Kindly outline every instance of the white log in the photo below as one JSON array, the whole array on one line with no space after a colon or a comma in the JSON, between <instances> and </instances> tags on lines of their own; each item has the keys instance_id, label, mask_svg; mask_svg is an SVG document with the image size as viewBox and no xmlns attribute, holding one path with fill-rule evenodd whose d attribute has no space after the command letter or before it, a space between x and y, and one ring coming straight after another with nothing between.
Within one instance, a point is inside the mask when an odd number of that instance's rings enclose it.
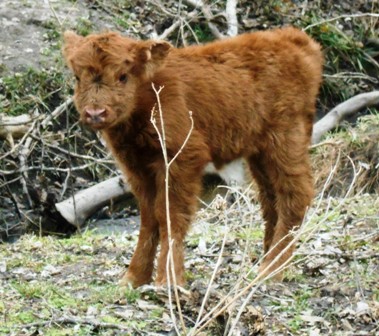
<instances>
[{"instance_id":1,"label":"white log","mask_svg":"<svg viewBox=\"0 0 379 336\"><path fill-rule=\"evenodd\" d=\"M73 196L59 203L55 204L55 206L58 211L66 221L75 226L78 227L82 226L86 219L93 213L101 208L113 199L117 199L131 190L128 184L124 182L122 178L118 176L107 180L79 192Z\"/></svg>"},{"instance_id":2,"label":"white log","mask_svg":"<svg viewBox=\"0 0 379 336\"><path fill-rule=\"evenodd\" d=\"M56 204L56 208L60 213L68 222L77 227L82 226L86 219L96 211L108 203L112 199L116 199L124 195L125 193L130 192L130 186L119 177L114 177L89 188L81 191L72 197ZM379 105L379 91L375 91L368 93L364 93L351 98L335 107L325 116L314 125L312 139L312 143L314 144L319 142L323 134L337 126L340 121L365 107ZM243 172L243 168L240 162L234 162L233 169L227 167L221 171L217 171L211 166L207 167L204 173L217 173L228 182L228 177L230 174L230 170Z\"/></svg>"},{"instance_id":3,"label":"white log","mask_svg":"<svg viewBox=\"0 0 379 336\"><path fill-rule=\"evenodd\" d=\"M34 120L30 115L26 114L21 115L17 116L8 116L4 114L0 114L0 138L5 139L9 141L12 147L14 146L13 139L17 139L22 137L30 128L30 123Z\"/></svg>"},{"instance_id":4,"label":"white log","mask_svg":"<svg viewBox=\"0 0 379 336\"><path fill-rule=\"evenodd\" d=\"M238 22L236 9L238 0L228 0L226 4L226 15L228 27L227 34L229 36L237 36L238 32Z\"/></svg>"},{"instance_id":5,"label":"white log","mask_svg":"<svg viewBox=\"0 0 379 336\"><path fill-rule=\"evenodd\" d=\"M359 94L353 97L338 105L334 108L321 119L313 125L312 144L320 142L322 136L327 132L331 130L337 126L340 122L363 108L371 106L379 105L379 91L373 91L371 92Z\"/></svg>"}]
</instances>

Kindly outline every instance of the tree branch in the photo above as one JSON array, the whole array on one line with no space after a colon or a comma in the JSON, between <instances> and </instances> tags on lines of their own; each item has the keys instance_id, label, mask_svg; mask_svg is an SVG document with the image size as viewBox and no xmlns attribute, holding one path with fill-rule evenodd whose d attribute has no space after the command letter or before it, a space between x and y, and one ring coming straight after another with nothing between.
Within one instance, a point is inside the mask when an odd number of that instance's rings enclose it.
<instances>
[{"instance_id":1,"label":"tree branch","mask_svg":"<svg viewBox=\"0 0 379 336\"><path fill-rule=\"evenodd\" d=\"M210 6L206 5L202 0L185 0L186 3L196 8L200 8L207 22L209 28L211 32L215 38L220 39L224 38L224 35L219 31L217 27L212 21L214 18L214 16L211 11Z\"/></svg>"},{"instance_id":2,"label":"tree branch","mask_svg":"<svg viewBox=\"0 0 379 336\"><path fill-rule=\"evenodd\" d=\"M323 135L337 126L344 119L360 110L365 107L379 105L379 91L371 91L373 92L359 94L338 105L334 108L321 119L314 124L312 138L312 144L318 143Z\"/></svg>"},{"instance_id":3,"label":"tree branch","mask_svg":"<svg viewBox=\"0 0 379 336\"><path fill-rule=\"evenodd\" d=\"M238 0L228 0L226 4L226 17L228 26L227 35L230 36L236 36L238 33L238 22L236 9Z\"/></svg>"},{"instance_id":4,"label":"tree branch","mask_svg":"<svg viewBox=\"0 0 379 336\"><path fill-rule=\"evenodd\" d=\"M118 176L104 181L89 188L83 190L71 197L59 203L55 204L55 207L67 222L79 228L89 216L109 202L109 200L118 198L131 191L129 185L123 181L121 177Z\"/></svg>"}]
</instances>

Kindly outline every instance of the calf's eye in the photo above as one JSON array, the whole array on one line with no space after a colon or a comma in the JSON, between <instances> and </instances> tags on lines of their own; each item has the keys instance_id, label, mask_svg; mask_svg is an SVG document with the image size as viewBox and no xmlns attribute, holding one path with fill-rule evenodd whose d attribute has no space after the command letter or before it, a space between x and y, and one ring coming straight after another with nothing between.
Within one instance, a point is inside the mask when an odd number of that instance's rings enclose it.
<instances>
[{"instance_id":1,"label":"calf's eye","mask_svg":"<svg viewBox=\"0 0 379 336\"><path fill-rule=\"evenodd\" d=\"M128 79L126 74L121 74L119 77L119 81L122 83L126 83Z\"/></svg>"},{"instance_id":2,"label":"calf's eye","mask_svg":"<svg viewBox=\"0 0 379 336\"><path fill-rule=\"evenodd\" d=\"M78 82L80 82L80 80L79 76L75 75L75 80Z\"/></svg>"}]
</instances>

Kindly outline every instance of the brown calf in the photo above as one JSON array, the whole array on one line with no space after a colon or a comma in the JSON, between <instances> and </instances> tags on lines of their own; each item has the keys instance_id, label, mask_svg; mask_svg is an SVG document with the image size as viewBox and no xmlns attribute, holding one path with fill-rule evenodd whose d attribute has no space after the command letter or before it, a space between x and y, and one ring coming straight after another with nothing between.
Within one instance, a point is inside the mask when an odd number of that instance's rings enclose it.
<instances>
[{"instance_id":1,"label":"brown calf","mask_svg":"<svg viewBox=\"0 0 379 336\"><path fill-rule=\"evenodd\" d=\"M166 269L168 238L165 205L165 167L157 133L150 121L151 111L157 102L151 83L164 87L160 95L166 132L166 147L170 159L178 152L190 128L189 110L193 112L194 128L187 144L170 169L169 191L175 271L178 284L184 284L184 239L196 209L204 167L211 161L218 168L238 158L245 159L258 186L263 215L266 222L263 252L268 253L261 266L261 272L291 241L291 230L299 226L312 198L313 190L308 153L317 93L320 85L323 60L319 45L304 33L294 28L285 28L271 31L252 33L203 45L178 49L163 41L139 41L121 36L115 32L81 37L72 32L65 32L64 55L77 80L75 91L75 103L82 122L101 132L109 148L126 176L139 202L141 214L141 224L139 240L128 270L121 281L137 286L151 282L158 241L161 245L156 280L157 285L167 282ZM267 271L274 270L291 256L294 250L291 246Z\"/></svg>"}]
</instances>

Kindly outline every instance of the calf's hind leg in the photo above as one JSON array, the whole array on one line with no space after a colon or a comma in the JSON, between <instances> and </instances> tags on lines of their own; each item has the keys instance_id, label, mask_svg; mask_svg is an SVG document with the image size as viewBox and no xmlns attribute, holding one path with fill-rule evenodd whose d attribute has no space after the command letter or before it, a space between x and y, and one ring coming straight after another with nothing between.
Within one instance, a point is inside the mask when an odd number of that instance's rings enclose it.
<instances>
[{"instance_id":1,"label":"calf's hind leg","mask_svg":"<svg viewBox=\"0 0 379 336\"><path fill-rule=\"evenodd\" d=\"M313 196L313 184L308 155L308 136L303 132L304 128L300 127L297 129L292 129L291 133L287 133L282 135L276 133L275 138L279 141L267 150L268 163L265 167L272 184L275 195L275 207L277 215L277 221L273 231L273 235L271 241L268 251L262 263L259 271L261 275L266 275L274 271L289 259L293 255L294 247L292 230L298 228L302 223L307 208L310 204ZM283 272L279 272L274 278L281 280L283 276ZM273 260L280 254L277 261Z\"/></svg>"},{"instance_id":2,"label":"calf's hind leg","mask_svg":"<svg viewBox=\"0 0 379 336\"><path fill-rule=\"evenodd\" d=\"M258 188L259 194L258 194L262 212L263 218L265 222L265 230L264 241L263 245L265 254L267 253L271 244L274 234L274 232L278 217L275 205L276 203L276 198L273 185L269 175L270 172L266 166L265 159L264 155L252 155L248 160L249 165L252 176L257 184Z\"/></svg>"}]
</instances>

